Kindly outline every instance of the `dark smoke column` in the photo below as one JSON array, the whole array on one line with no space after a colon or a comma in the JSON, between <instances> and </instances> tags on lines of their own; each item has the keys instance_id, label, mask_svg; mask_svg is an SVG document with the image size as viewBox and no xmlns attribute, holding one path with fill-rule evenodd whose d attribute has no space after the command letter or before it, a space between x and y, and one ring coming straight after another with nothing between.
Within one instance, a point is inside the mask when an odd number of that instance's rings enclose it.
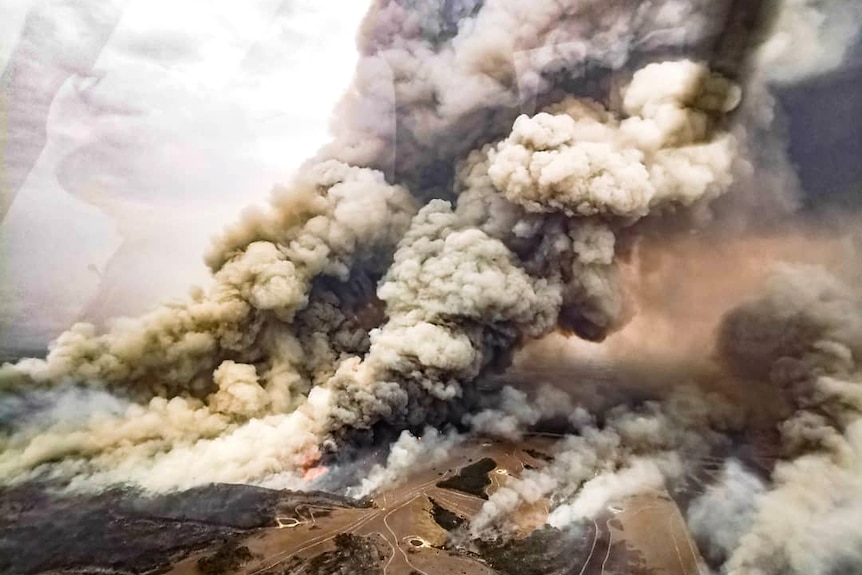
<instances>
[{"instance_id":1,"label":"dark smoke column","mask_svg":"<svg viewBox=\"0 0 862 575\"><path fill-rule=\"evenodd\" d=\"M0 455L0 477L18 479L42 467L92 478L92 484L134 480L156 490L209 481L244 481L299 471L317 458L322 443L340 450L344 438L368 433L383 425L401 429L456 422L473 406L476 378L488 370L502 368L518 345L560 328L597 341L625 321L624 295L615 270L620 233L652 214L702 208L731 189L745 148L730 126L741 88L710 68L708 61L719 50L731 3L709 0L636 2L495 0L482 3L380 1L373 5L360 34L361 59L355 80L334 118L334 142L306 163L293 183L276 191L267 210L250 210L217 240L207 258L214 284L184 303L167 305L100 333L92 325L78 324L56 340L47 359L26 361L0 370L0 384L15 389L73 384L106 388L134 401L133 408L113 419L83 423L75 435L61 426L15 440L16 447ZM195 469L179 478L177 469Z\"/></svg>"}]
</instances>

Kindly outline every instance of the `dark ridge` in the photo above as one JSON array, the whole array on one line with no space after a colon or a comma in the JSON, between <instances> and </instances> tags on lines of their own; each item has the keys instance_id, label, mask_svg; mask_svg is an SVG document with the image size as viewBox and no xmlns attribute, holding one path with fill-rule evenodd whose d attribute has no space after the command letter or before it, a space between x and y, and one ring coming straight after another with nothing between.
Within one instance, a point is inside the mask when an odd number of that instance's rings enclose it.
<instances>
[{"instance_id":1,"label":"dark ridge","mask_svg":"<svg viewBox=\"0 0 862 575\"><path fill-rule=\"evenodd\" d=\"M437 487L458 491L484 499L489 499L485 490L491 482L487 474L497 467L496 462L490 458L484 458L478 461L462 468L457 475L437 483Z\"/></svg>"},{"instance_id":2,"label":"dark ridge","mask_svg":"<svg viewBox=\"0 0 862 575\"><path fill-rule=\"evenodd\" d=\"M329 494L278 491L250 486L218 484L155 497L148 497L138 491L125 488L115 488L96 495L76 495L51 492L41 485L27 484L0 490L0 575L28 575L62 569L90 572L159 573L168 569L173 562L193 552L234 540L255 529L275 525L275 515L291 513L305 505L328 508L357 507L364 503Z\"/></svg>"},{"instance_id":3,"label":"dark ridge","mask_svg":"<svg viewBox=\"0 0 862 575\"><path fill-rule=\"evenodd\" d=\"M274 515L293 514L300 507L311 505L326 508L354 508L369 507L370 503L319 491L301 492L272 490L249 485L214 484L150 498L135 497L122 501L120 510L154 517L182 521L195 521L244 529L274 526Z\"/></svg>"}]
</instances>

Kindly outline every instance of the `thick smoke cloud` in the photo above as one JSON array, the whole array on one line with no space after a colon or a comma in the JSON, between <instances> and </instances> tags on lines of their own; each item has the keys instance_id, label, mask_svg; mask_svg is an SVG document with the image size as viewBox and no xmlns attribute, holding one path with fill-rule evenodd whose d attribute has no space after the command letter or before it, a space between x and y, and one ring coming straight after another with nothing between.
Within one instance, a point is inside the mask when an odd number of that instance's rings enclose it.
<instances>
[{"instance_id":1,"label":"thick smoke cloud","mask_svg":"<svg viewBox=\"0 0 862 575\"><path fill-rule=\"evenodd\" d=\"M324 3L309 0L208 3L162 0L152 2L56 0L24 0L4 3L0 37L0 74L11 83L0 83L5 112L1 187L9 187L17 176L25 177L13 204L0 225L0 242L5 246L0 275L0 356L18 358L22 353L37 354L75 321L88 321L106 330L109 320L120 315L140 315L167 299L185 298L190 284L208 284L208 271L201 257L214 235L250 203L265 203L274 183L288 181L313 150L328 141L327 118L351 78L356 59L354 33L370 2ZM38 154L29 172L18 172L24 154Z\"/></svg>"},{"instance_id":2,"label":"thick smoke cloud","mask_svg":"<svg viewBox=\"0 0 862 575\"><path fill-rule=\"evenodd\" d=\"M705 493L693 501L688 511L688 525L695 537L699 541L701 553L714 563L720 563L726 560L728 556L738 545L741 537L751 523L761 495L765 489L763 481L736 460L729 460L723 468L721 476L717 482L706 489Z\"/></svg>"},{"instance_id":3,"label":"thick smoke cloud","mask_svg":"<svg viewBox=\"0 0 862 575\"><path fill-rule=\"evenodd\" d=\"M569 95L606 95L605 80L608 71L637 68L644 61L685 56L707 60L722 58L724 26L731 15L732 2L662 0L646 2L541 2L528 5L512 0L483 1L475 0L442 3L381 2L373 4L360 37L361 60L354 87L336 113L336 142L323 152L350 163L374 166L407 185L418 197L449 196L453 162L475 148L507 135L520 111L530 114ZM756 22L761 2L746 8ZM735 40L744 46L752 39L740 36Z\"/></svg>"},{"instance_id":4,"label":"thick smoke cloud","mask_svg":"<svg viewBox=\"0 0 862 575\"><path fill-rule=\"evenodd\" d=\"M688 523L706 559L722 573L851 573L862 561L858 522L862 492L860 477L860 371L856 359L862 350L862 296L856 288L858 253L844 264L845 281L817 266L784 267L771 278L762 295L727 312L717 331L717 357L730 376L743 381L761 397L777 396L778 445L754 447L766 451L766 467L752 466L759 458L727 459L717 477L687 505ZM516 528L510 518L544 500L550 507L547 523L563 529L606 512L609 506L635 494L691 487L691 480L701 481L706 467L735 448L738 435L753 424L727 396L678 387L666 400L635 408L622 406L611 409L598 421L574 415L578 412L569 405L577 435L568 435L555 446L551 463L541 469L527 469L494 492L470 526L470 536L482 537ZM507 416L528 425L538 419L559 417L552 409L535 418L513 403L504 401L500 407Z\"/></svg>"},{"instance_id":5,"label":"thick smoke cloud","mask_svg":"<svg viewBox=\"0 0 862 575\"><path fill-rule=\"evenodd\" d=\"M793 82L830 71L839 67L859 36L859 20L862 15L862 6L857 2L842 0L788 0L777 4L772 33L759 49L757 54L758 64L772 80L782 83Z\"/></svg>"},{"instance_id":6,"label":"thick smoke cloud","mask_svg":"<svg viewBox=\"0 0 862 575\"><path fill-rule=\"evenodd\" d=\"M610 504L638 493L665 489L666 485L681 484L703 459L729 442L723 432L734 426L732 408L718 397L704 394L692 388L682 388L664 402L651 402L636 410L622 405L607 412L601 425L576 408L571 411L571 422L579 433L568 435L555 446L552 462L544 468L525 471L491 496L470 526L472 536L485 536L491 531L508 529L510 517L521 508L550 498L553 503L547 522L556 527L564 528L599 514ZM545 412L544 417L552 416L554 412Z\"/></svg>"},{"instance_id":7,"label":"thick smoke cloud","mask_svg":"<svg viewBox=\"0 0 862 575\"><path fill-rule=\"evenodd\" d=\"M720 115L735 109L739 93L722 77L709 77L706 69L690 61L673 66L653 64L636 73L624 96L623 110L629 117L619 122L602 111L575 101L572 109L557 115L543 113L531 118L521 117L516 120L512 132L491 157L489 172L492 182L509 200L534 212L562 211L570 216L611 215L635 220L666 204L676 203L686 205L718 195L728 188L734 149L730 135L712 139L710 113Z\"/></svg>"},{"instance_id":8,"label":"thick smoke cloud","mask_svg":"<svg viewBox=\"0 0 862 575\"><path fill-rule=\"evenodd\" d=\"M63 384L104 385L139 402L120 419L95 420L74 435L55 427L48 436L65 435L62 442L19 434L10 437L3 457L7 477L21 479L42 463L67 457L96 471L119 458L146 462L144 476L173 458L177 440L204 454L256 422L269 416L298 420L317 440L298 444L286 459L313 451L313 445L382 423L415 428L457 420L471 407L474 379L487 370L505 365L512 350L526 339L541 337L559 326L591 339L601 339L623 319L623 296L614 268L615 233L653 209L705 200L726 190L732 178L728 171L733 139L723 128L722 114L734 108L739 95L731 83L709 72L705 65L683 60L648 66L634 75L617 114L593 102L568 99L533 118L521 116L509 137L462 157L452 192L459 202L432 201L412 219L416 204L402 186L389 184L370 157L350 165L334 159L311 160L292 185L274 195L269 210L249 212L217 241L207 258L215 285L188 303L163 307L138 319L120 320L105 335L82 323L57 339L46 360L30 360L5 368L7 386ZM552 117L566 129L592 132L592 155L597 166L626 164L670 193L641 196L618 181L619 191L591 198L592 211L575 213L557 200L536 211L537 200L525 204L510 193L504 172L518 169L511 156L523 128ZM501 40L489 25L520 10L503 2L479 7L427 57L435 60L472 53L471 80L492 88L489 75L507 79L509 94L517 88L510 59L500 62L501 70L475 69L480 46ZM360 99L403 112L396 125L411 128L431 102L409 104L395 79L396 107L383 104L362 71L384 56L394 59L399 50L381 48L365 59L346 107ZM467 110L489 101L484 95L449 109L447 98L436 99L443 122L416 140L450 139ZM366 23L366 44L377 34L375 27L404 8L391 4L374 8ZM558 191L579 194L581 165L568 175L556 166ZM355 151L349 137L336 131L336 143L320 157ZM426 188L397 171L387 176L406 182L415 198L428 197ZM542 170L519 175L526 188L544 186ZM456 139L478 144L493 135L493 122L486 133ZM411 158L411 145L397 141L387 147ZM675 189L694 177L698 185L683 197ZM712 164L699 162L713 147L721 158ZM583 64L580 53L567 66L575 70ZM305 394L315 386L316 409ZM575 136L560 133L558 146ZM497 99L502 109L511 110L511 102ZM367 115L354 113L341 126ZM620 207L633 201L636 208L625 212ZM509 40L496 49L514 50ZM445 158L454 165L461 152ZM164 478L144 483L165 486ZM597 177L596 189L609 186Z\"/></svg>"},{"instance_id":9,"label":"thick smoke cloud","mask_svg":"<svg viewBox=\"0 0 862 575\"><path fill-rule=\"evenodd\" d=\"M742 535L726 566L729 573L831 573L843 560L857 566L862 559L858 523L862 490L860 471L862 405L860 401L860 372L856 359L862 350L862 300L856 288L817 268L793 268L777 276L766 295L730 313L724 324L719 342L724 358L743 376L763 378L782 389L791 413L779 427L783 460L776 465L772 475L774 487L760 497L751 527Z\"/></svg>"},{"instance_id":10,"label":"thick smoke cloud","mask_svg":"<svg viewBox=\"0 0 862 575\"><path fill-rule=\"evenodd\" d=\"M569 430L546 468L526 471L493 494L468 529L476 537L505 528L513 511L553 496L548 522L562 528L596 515L618 498L683 484L705 458L730 450L746 411L718 395L682 386L665 400L618 406L596 417L550 388L535 395L506 387L490 402L476 381L507 366L518 347L555 332L599 342L629 321L631 310L619 265L642 231L702 223L723 210L750 219L752 207L786 209L778 176L758 202L734 201L732 192L749 187L764 164L786 168L771 139L765 151L757 147L772 121L744 122L773 108L754 52L767 5L693 0L541 2L375 2L362 28L357 78L335 114L333 142L305 164L291 184L276 191L267 210L249 210L215 242L206 259L213 275L213 287L135 319L118 320L104 334L87 324L76 325L54 342L47 358L2 367L0 389L18 394L76 387L109 391L127 402L81 420L54 418L42 425L14 424L0 439L0 479L7 484L46 476L83 490L124 481L163 491L213 481L253 481L273 486L304 486L304 474L368 441L400 434L385 463L353 490L362 496L396 483L419 457L439 458L458 436L438 434L446 425L515 439L543 419L564 419ZM729 464L717 485L692 504L688 514L711 559L730 573L827 573L834 558L861 548L851 524L860 498L857 355L862 351L859 294L826 273L796 270L779 277L765 297L730 312L719 329L716 363L726 377L780 388L782 459L764 484ZM725 516L709 512L726 492L744 513ZM785 22L792 3L780 5L776 19ZM841 60L814 55L826 67Z\"/></svg>"}]
</instances>

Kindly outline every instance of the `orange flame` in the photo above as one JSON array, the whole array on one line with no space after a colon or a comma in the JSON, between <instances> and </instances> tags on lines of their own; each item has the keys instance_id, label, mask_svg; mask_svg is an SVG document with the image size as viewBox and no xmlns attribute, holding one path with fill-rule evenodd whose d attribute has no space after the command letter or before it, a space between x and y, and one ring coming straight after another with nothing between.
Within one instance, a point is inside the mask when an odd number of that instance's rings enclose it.
<instances>
[{"instance_id":1,"label":"orange flame","mask_svg":"<svg viewBox=\"0 0 862 575\"><path fill-rule=\"evenodd\" d=\"M306 470L303 476L303 480L309 482L314 480L324 475L328 472L328 468L324 466L316 466Z\"/></svg>"},{"instance_id":2,"label":"orange flame","mask_svg":"<svg viewBox=\"0 0 862 575\"><path fill-rule=\"evenodd\" d=\"M299 461L299 467L303 474L303 480L309 482L314 480L325 474L327 470L326 466L320 465L321 455L320 451L315 447L306 451L301 457Z\"/></svg>"}]
</instances>

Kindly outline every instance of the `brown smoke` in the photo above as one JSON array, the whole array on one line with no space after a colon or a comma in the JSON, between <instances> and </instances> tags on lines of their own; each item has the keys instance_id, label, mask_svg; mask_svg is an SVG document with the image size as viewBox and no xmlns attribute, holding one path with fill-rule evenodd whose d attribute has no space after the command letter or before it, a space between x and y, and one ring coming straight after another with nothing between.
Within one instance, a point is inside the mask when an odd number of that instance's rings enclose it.
<instances>
[{"instance_id":1,"label":"brown smoke","mask_svg":"<svg viewBox=\"0 0 862 575\"><path fill-rule=\"evenodd\" d=\"M802 497L814 472L818 493L830 485L858 504L856 356L862 349L856 291L819 271L797 271L768 284L769 263L784 259L839 266L837 242L811 231L754 234L750 224L762 209L778 221L794 203L780 141L774 135L766 73L751 58L767 3L752 2L740 17L738 2L708 0L454 1L381 0L373 4L360 36L361 59L354 82L334 116L334 141L305 164L294 181L275 192L267 210L247 212L216 241L206 260L213 273L213 288L135 319L117 320L105 334L86 324L76 325L54 342L47 358L2 367L0 383L9 392L77 387L109 390L128 402L108 413L96 411L84 421L60 418L46 426L21 424L0 439L0 480L11 483L42 476L66 481L75 489L129 481L157 491L217 481L303 486L302 471L326 452L339 455L380 430L405 432L362 492L396 481L422 450L410 434L449 424L513 438L544 418L564 418L570 431L550 468L526 475L490 500L471 528L476 535L498 525L508 510L554 493L559 501L548 520L560 527L595 514L612 499L684 479L696 461L732 447L732 438L765 390L782 399L780 432L786 451L757 507L750 531L714 545L731 572L816 572L822 564L803 523L822 519L836 531L848 523L833 501ZM559 392L542 391L532 404L510 388L488 401L476 382L508 365L516 349L555 332L603 344L604 362L629 364L628 381L645 388L650 375L631 356L652 355L676 372L653 370L653 382L704 379L698 390L680 385L663 400L615 407L593 418ZM761 384L760 389L734 398L726 381ZM767 297L724 313L768 282ZM798 513L787 522L773 513L786 505ZM680 234L713 222L702 237ZM716 328L720 334L717 356L709 357ZM689 367L698 361L711 367L699 373Z\"/></svg>"},{"instance_id":2,"label":"brown smoke","mask_svg":"<svg viewBox=\"0 0 862 575\"><path fill-rule=\"evenodd\" d=\"M726 570L731 573L811 573L840 572L842 565L858 565L862 555L862 541L856 528L862 495L860 476L860 427L862 423L861 382L857 359L862 351L862 302L856 283L845 283L819 267L788 267L772 279L764 296L741 306L728 315L721 327L718 344L726 361L738 374L764 379L780 389L793 411L780 426L782 458L772 473L774 485L758 499L751 526L740 535L738 546L730 552Z\"/></svg>"},{"instance_id":3,"label":"brown smoke","mask_svg":"<svg viewBox=\"0 0 862 575\"><path fill-rule=\"evenodd\" d=\"M2 464L5 477L19 479L46 468L62 475L87 468L109 480L124 476L160 487L171 483L159 469L189 448L206 458L258 425L274 437L283 424L303 428L306 439L249 465L248 478L285 471L332 436L337 444L353 430L369 430L379 423L411 428L457 420L471 405L475 378L504 364L514 348L559 326L589 339L602 339L623 320L621 289L615 263L615 234L654 210L705 202L729 189L737 147L725 116L739 101L739 89L700 63L681 59L626 72L632 82L596 91L617 109L567 95L561 72L590 75L589 67L618 68L651 52L686 51L710 55L720 31L722 7L695 1L669 18L665 1L642 7L634 20L619 18L633 8L625 2L611 8L582 4L532 6L500 0L467 6L376 3L365 21L357 79L337 114L334 143L307 164L292 185L275 192L269 210L248 212L217 241L207 258L215 284L186 303L168 305L137 319L119 320L104 335L82 323L56 340L46 360L30 360L4 368L5 387L69 384L106 386L135 402L122 417L97 417L73 432L61 421L45 434L27 430L9 437ZM516 117L526 97L541 105L558 102L537 115ZM457 203L431 201L411 220L417 205L413 198L458 197ZM616 22L606 37L592 35L597 25ZM117 461L127 461L134 471L118 471ZM498 33L516 22L514 35ZM242 462L231 473L244 474Z\"/></svg>"}]
</instances>

